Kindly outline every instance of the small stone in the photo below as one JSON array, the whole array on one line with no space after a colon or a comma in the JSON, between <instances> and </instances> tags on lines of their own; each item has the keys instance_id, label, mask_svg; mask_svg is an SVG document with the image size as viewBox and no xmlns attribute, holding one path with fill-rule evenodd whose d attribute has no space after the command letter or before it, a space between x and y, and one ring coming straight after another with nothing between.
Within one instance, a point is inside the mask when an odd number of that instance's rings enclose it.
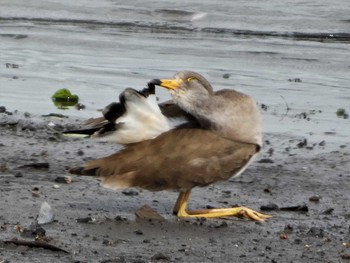
<instances>
[{"instance_id":1,"label":"small stone","mask_svg":"<svg viewBox=\"0 0 350 263\"><path fill-rule=\"evenodd\" d=\"M4 106L0 106L0 113L5 113L6 111L6 107Z\"/></svg>"},{"instance_id":2,"label":"small stone","mask_svg":"<svg viewBox=\"0 0 350 263\"><path fill-rule=\"evenodd\" d=\"M274 163L274 161L272 159L268 158L265 158L261 159L257 162L260 163Z\"/></svg>"},{"instance_id":3,"label":"small stone","mask_svg":"<svg viewBox=\"0 0 350 263\"><path fill-rule=\"evenodd\" d=\"M284 228L284 233L289 234L291 234L293 231L293 227L291 225L287 224Z\"/></svg>"},{"instance_id":4,"label":"small stone","mask_svg":"<svg viewBox=\"0 0 350 263\"><path fill-rule=\"evenodd\" d=\"M116 243L112 240L108 240L107 239L103 240L102 244L106 246L112 246Z\"/></svg>"},{"instance_id":5,"label":"small stone","mask_svg":"<svg viewBox=\"0 0 350 263\"><path fill-rule=\"evenodd\" d=\"M83 156L84 155L84 151L80 150L78 150L77 155L79 156Z\"/></svg>"},{"instance_id":6,"label":"small stone","mask_svg":"<svg viewBox=\"0 0 350 263\"><path fill-rule=\"evenodd\" d=\"M271 195L272 192L270 188L266 188L262 191L265 193L270 193Z\"/></svg>"},{"instance_id":7,"label":"small stone","mask_svg":"<svg viewBox=\"0 0 350 263\"><path fill-rule=\"evenodd\" d=\"M19 65L18 64L10 63L5 63L6 67L7 68L19 68Z\"/></svg>"},{"instance_id":8,"label":"small stone","mask_svg":"<svg viewBox=\"0 0 350 263\"><path fill-rule=\"evenodd\" d=\"M307 146L307 139L304 139L304 140L298 143L297 146L298 148L302 148L306 146Z\"/></svg>"},{"instance_id":9,"label":"small stone","mask_svg":"<svg viewBox=\"0 0 350 263\"><path fill-rule=\"evenodd\" d=\"M122 193L127 196L135 196L139 195L138 191L131 189L127 189L129 190L123 190Z\"/></svg>"},{"instance_id":10,"label":"small stone","mask_svg":"<svg viewBox=\"0 0 350 263\"><path fill-rule=\"evenodd\" d=\"M137 235L143 235L143 232L141 230L137 230L133 232Z\"/></svg>"},{"instance_id":11,"label":"small stone","mask_svg":"<svg viewBox=\"0 0 350 263\"><path fill-rule=\"evenodd\" d=\"M224 228L228 226L227 222L224 221L222 222L218 225L215 226L215 228Z\"/></svg>"},{"instance_id":12,"label":"small stone","mask_svg":"<svg viewBox=\"0 0 350 263\"><path fill-rule=\"evenodd\" d=\"M75 106L77 110L83 110L87 107L85 105L81 103L77 103Z\"/></svg>"},{"instance_id":13,"label":"small stone","mask_svg":"<svg viewBox=\"0 0 350 263\"><path fill-rule=\"evenodd\" d=\"M230 78L231 74L227 73L223 74L222 77L226 79Z\"/></svg>"},{"instance_id":14,"label":"small stone","mask_svg":"<svg viewBox=\"0 0 350 263\"><path fill-rule=\"evenodd\" d=\"M35 197L40 197L40 192L38 191L32 191L32 196Z\"/></svg>"},{"instance_id":15,"label":"small stone","mask_svg":"<svg viewBox=\"0 0 350 263\"><path fill-rule=\"evenodd\" d=\"M144 206L137 210L135 213L138 218L145 219L151 219L162 220L165 218L163 217L153 209L149 206L148 205L144 205Z\"/></svg>"},{"instance_id":16,"label":"small stone","mask_svg":"<svg viewBox=\"0 0 350 263\"><path fill-rule=\"evenodd\" d=\"M61 187L59 185L55 184L53 186L54 189L59 189Z\"/></svg>"},{"instance_id":17,"label":"small stone","mask_svg":"<svg viewBox=\"0 0 350 263\"><path fill-rule=\"evenodd\" d=\"M311 236L313 236L319 238L323 238L324 236L324 230L321 228L315 227L311 227L307 234Z\"/></svg>"},{"instance_id":18,"label":"small stone","mask_svg":"<svg viewBox=\"0 0 350 263\"><path fill-rule=\"evenodd\" d=\"M151 260L154 261L170 261L170 257L163 254L164 253L159 252L157 253L151 257Z\"/></svg>"},{"instance_id":19,"label":"small stone","mask_svg":"<svg viewBox=\"0 0 350 263\"><path fill-rule=\"evenodd\" d=\"M317 145L321 146L325 146L325 142L326 143L324 139L323 141L322 141Z\"/></svg>"},{"instance_id":20,"label":"small stone","mask_svg":"<svg viewBox=\"0 0 350 263\"><path fill-rule=\"evenodd\" d=\"M311 202L316 202L317 204L320 200L322 198L318 195L315 195L310 197L309 198L310 203Z\"/></svg>"},{"instance_id":21,"label":"small stone","mask_svg":"<svg viewBox=\"0 0 350 263\"><path fill-rule=\"evenodd\" d=\"M327 209L323 212L321 213L324 215L331 215L333 213L334 209L335 208L330 208L328 209Z\"/></svg>"},{"instance_id":22,"label":"small stone","mask_svg":"<svg viewBox=\"0 0 350 263\"><path fill-rule=\"evenodd\" d=\"M34 222L28 227L30 228L24 228L22 233L21 234L22 237L31 238L41 238L45 237L46 233L46 230L40 225L36 222Z\"/></svg>"},{"instance_id":23,"label":"small stone","mask_svg":"<svg viewBox=\"0 0 350 263\"><path fill-rule=\"evenodd\" d=\"M19 178L23 177L23 174L20 172L16 172L14 176L14 177Z\"/></svg>"},{"instance_id":24,"label":"small stone","mask_svg":"<svg viewBox=\"0 0 350 263\"><path fill-rule=\"evenodd\" d=\"M55 178L55 182L59 183L63 183L70 184L72 181L72 177L70 176L65 176L61 177L63 176L59 176Z\"/></svg>"},{"instance_id":25,"label":"small stone","mask_svg":"<svg viewBox=\"0 0 350 263\"><path fill-rule=\"evenodd\" d=\"M296 245L301 244L302 244L302 240L297 238L297 239L294 240L294 244L298 244Z\"/></svg>"},{"instance_id":26,"label":"small stone","mask_svg":"<svg viewBox=\"0 0 350 263\"><path fill-rule=\"evenodd\" d=\"M119 215L115 217L115 220L118 221L128 221L128 219L120 216L121 215Z\"/></svg>"},{"instance_id":27,"label":"small stone","mask_svg":"<svg viewBox=\"0 0 350 263\"><path fill-rule=\"evenodd\" d=\"M261 104L261 109L265 111L267 111L268 107L266 104Z\"/></svg>"},{"instance_id":28,"label":"small stone","mask_svg":"<svg viewBox=\"0 0 350 263\"><path fill-rule=\"evenodd\" d=\"M288 239L288 237L286 233L285 232L281 232L280 235L280 239L284 240Z\"/></svg>"},{"instance_id":29,"label":"small stone","mask_svg":"<svg viewBox=\"0 0 350 263\"><path fill-rule=\"evenodd\" d=\"M91 217L87 217L83 218L79 218L75 220L79 223L92 223L96 222L96 219L95 219Z\"/></svg>"},{"instance_id":30,"label":"small stone","mask_svg":"<svg viewBox=\"0 0 350 263\"><path fill-rule=\"evenodd\" d=\"M3 223L3 226L2 224L0 228L1 230L2 231L6 231L8 226L8 224L7 223Z\"/></svg>"}]
</instances>

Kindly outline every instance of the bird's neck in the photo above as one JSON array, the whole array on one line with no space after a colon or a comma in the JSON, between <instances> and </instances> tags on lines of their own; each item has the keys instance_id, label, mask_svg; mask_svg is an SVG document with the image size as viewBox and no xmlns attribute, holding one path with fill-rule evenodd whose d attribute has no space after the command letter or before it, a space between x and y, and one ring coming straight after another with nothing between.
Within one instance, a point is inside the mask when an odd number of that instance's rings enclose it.
<instances>
[{"instance_id":1,"label":"bird's neck","mask_svg":"<svg viewBox=\"0 0 350 263\"><path fill-rule=\"evenodd\" d=\"M202 128L212 131L228 139L238 141L249 143L253 143L262 146L262 137L261 116L254 100L247 96L242 99L245 101L236 101L233 99L222 96L216 96L214 95L209 97L197 98L190 101L182 99L178 101L179 106L193 116L198 120Z\"/></svg>"}]
</instances>

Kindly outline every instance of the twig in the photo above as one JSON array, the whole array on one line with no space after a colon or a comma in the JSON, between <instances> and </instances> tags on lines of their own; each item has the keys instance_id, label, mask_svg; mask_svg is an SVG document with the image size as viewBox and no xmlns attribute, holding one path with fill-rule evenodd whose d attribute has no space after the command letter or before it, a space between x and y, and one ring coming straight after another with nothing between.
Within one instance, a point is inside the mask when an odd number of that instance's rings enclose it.
<instances>
[{"instance_id":1,"label":"twig","mask_svg":"<svg viewBox=\"0 0 350 263\"><path fill-rule=\"evenodd\" d=\"M282 95L280 95L286 106L286 113L282 115L282 117L280 121L283 120L284 116L286 116L288 113L290 109L291 111L291 109L286 101Z\"/></svg>"}]
</instances>

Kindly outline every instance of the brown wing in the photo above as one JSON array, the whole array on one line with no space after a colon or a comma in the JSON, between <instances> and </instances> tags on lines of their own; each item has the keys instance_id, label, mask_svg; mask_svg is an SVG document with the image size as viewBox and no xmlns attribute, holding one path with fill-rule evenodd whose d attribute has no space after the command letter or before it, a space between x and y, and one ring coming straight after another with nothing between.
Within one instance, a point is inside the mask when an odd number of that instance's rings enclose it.
<instances>
[{"instance_id":1,"label":"brown wing","mask_svg":"<svg viewBox=\"0 0 350 263\"><path fill-rule=\"evenodd\" d=\"M86 175L93 170L100 177L103 186L111 188L132 187L139 187L155 191L159 190L176 189L184 191L192 188L196 186L205 186L214 182L227 179L241 170L258 150L257 145L231 141L223 138L209 131L198 129L176 129L162 134L155 139L141 142L130 146L113 155L86 163L84 167Z\"/></svg>"}]
</instances>

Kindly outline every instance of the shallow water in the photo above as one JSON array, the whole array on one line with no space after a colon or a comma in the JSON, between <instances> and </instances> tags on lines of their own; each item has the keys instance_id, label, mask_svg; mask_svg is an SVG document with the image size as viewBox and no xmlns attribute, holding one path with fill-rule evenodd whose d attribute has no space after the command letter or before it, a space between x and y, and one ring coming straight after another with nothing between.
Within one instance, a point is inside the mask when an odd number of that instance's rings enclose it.
<instances>
[{"instance_id":1,"label":"shallow water","mask_svg":"<svg viewBox=\"0 0 350 263\"><path fill-rule=\"evenodd\" d=\"M267 112L263 111L265 132L290 132L309 137L316 142L323 140L332 141L344 141L350 134L350 119L337 118L335 113L339 107L350 111L350 2L346 0L328 1L224 1L177 1L176 5L171 1L134 1L132 5L126 5L124 1L26 1L1 0L0 13L0 105L6 106L9 111L17 110L40 114L57 112L82 118L100 115L96 111L117 98L119 93L126 87L143 88L149 79L172 76L178 70L188 69L200 72L208 78L215 88L235 88L251 95L260 103L268 106ZM51 95L60 88L67 88L80 96L81 102L87 106L85 111L74 110L62 111L55 108L50 99ZM160 99L168 99L169 95L163 90L158 90ZM306 112L310 120L298 117L301 112ZM19 68L14 68L6 63L16 64ZM225 73L230 74L228 78L222 78Z\"/></svg>"}]
</instances>

